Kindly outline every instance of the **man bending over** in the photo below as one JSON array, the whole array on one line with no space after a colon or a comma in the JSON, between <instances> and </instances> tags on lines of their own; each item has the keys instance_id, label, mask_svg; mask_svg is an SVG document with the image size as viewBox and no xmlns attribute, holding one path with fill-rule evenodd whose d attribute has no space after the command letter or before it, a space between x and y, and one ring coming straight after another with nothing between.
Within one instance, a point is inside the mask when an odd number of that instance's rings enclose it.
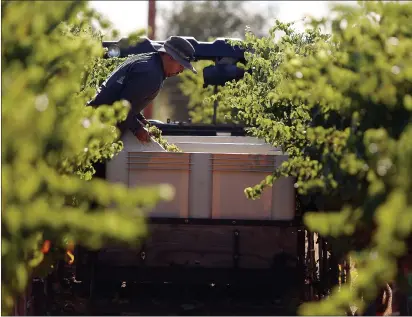
<instances>
[{"instance_id":1,"label":"man bending over","mask_svg":"<svg viewBox=\"0 0 412 317\"><path fill-rule=\"evenodd\" d=\"M142 142L150 142L150 136L144 125L148 123L141 113L145 107L151 103L158 94L163 85L165 79L180 74L185 68L190 70L197 74L196 70L190 63L194 58L195 51L192 45L186 39L176 36L172 36L164 42L164 45L156 52L144 53L135 55L129 58L123 63L113 72L109 76L99 89L96 95L87 105L96 107L103 105L110 105L117 101L126 100L131 104L131 109L126 120L119 125L122 134L128 129Z\"/></svg>"}]
</instances>

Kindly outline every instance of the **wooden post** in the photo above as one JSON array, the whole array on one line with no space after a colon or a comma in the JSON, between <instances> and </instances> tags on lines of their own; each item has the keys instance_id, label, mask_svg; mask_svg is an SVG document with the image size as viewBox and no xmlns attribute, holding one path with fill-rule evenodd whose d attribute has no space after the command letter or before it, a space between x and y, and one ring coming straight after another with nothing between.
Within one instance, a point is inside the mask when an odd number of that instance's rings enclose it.
<instances>
[{"instance_id":1,"label":"wooden post","mask_svg":"<svg viewBox=\"0 0 412 317\"><path fill-rule=\"evenodd\" d=\"M156 0L149 0L148 3L148 29L149 27L148 34L148 38L152 40L154 40L156 35L155 30L156 32L156 26L155 22L156 18ZM152 118L153 116L153 103L150 103L144 110L144 114L147 119Z\"/></svg>"}]
</instances>

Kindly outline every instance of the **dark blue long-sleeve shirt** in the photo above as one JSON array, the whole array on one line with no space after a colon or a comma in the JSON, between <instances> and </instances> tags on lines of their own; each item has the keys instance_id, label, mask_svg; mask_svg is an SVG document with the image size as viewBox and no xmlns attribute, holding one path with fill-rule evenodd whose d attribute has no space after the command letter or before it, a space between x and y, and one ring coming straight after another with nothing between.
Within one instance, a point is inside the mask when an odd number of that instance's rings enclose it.
<instances>
[{"instance_id":1,"label":"dark blue long-sleeve shirt","mask_svg":"<svg viewBox=\"0 0 412 317\"><path fill-rule=\"evenodd\" d=\"M152 102L159 92L159 90L163 87L163 83L166 78L163 68L163 64L159 52L151 52L153 53L139 54L129 58L110 74L108 78L102 85L94 98L87 104L96 107L102 105L110 105L117 101L126 100L131 104L131 109L127 118L119 127L123 135L125 129L129 128L134 134L141 126L137 119L144 119L141 112L146 106Z\"/></svg>"}]
</instances>

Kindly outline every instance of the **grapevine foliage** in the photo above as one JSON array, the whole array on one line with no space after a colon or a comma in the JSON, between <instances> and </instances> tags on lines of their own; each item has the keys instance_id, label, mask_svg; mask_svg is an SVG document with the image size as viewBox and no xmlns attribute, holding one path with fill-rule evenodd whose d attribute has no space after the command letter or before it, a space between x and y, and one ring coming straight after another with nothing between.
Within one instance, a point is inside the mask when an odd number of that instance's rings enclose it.
<instances>
[{"instance_id":1,"label":"grapevine foliage","mask_svg":"<svg viewBox=\"0 0 412 317\"><path fill-rule=\"evenodd\" d=\"M168 152L182 152L182 150L174 144L168 142L162 135L162 131L155 126L149 126L148 129L149 132L155 141L156 141Z\"/></svg>"},{"instance_id":2,"label":"grapevine foliage","mask_svg":"<svg viewBox=\"0 0 412 317\"><path fill-rule=\"evenodd\" d=\"M121 184L109 184L102 180L91 180L94 170L93 163L113 157L122 149L122 142L117 142L118 132L114 125L127 117L128 105L121 102L96 109L84 106L93 94L100 74L90 74L90 70L101 72L95 63L101 63L102 50L101 42L88 31L92 20L99 21L97 13L88 8L87 2L71 1L2 1L2 203L2 314L9 314L18 295L24 291L31 276L50 269L56 261L64 255L67 244L80 244L89 248L97 248L110 239L136 244L140 236L145 234L143 211L152 208L159 200L170 199L173 193L168 186L129 189ZM48 253L44 246L49 240L52 244ZM91 211L90 206L92 202L98 206Z\"/></svg>"},{"instance_id":3,"label":"grapevine foliage","mask_svg":"<svg viewBox=\"0 0 412 317\"><path fill-rule=\"evenodd\" d=\"M359 2L359 6L335 6L336 17L311 22L312 27L301 33L293 30L293 25L276 22L268 37L258 38L249 32L244 43L237 43L250 51L246 55L248 68L252 68L253 72L237 83L229 83L219 94L220 104L237 110L237 119L252 127L249 133L283 149L290 158L256 187L244 190L249 198L257 198L265 188L282 176L296 177L295 187L301 195L322 195L317 205L320 211L305 214L305 222L309 229L337 241L343 242L340 247L356 261L358 277L355 285L342 287L340 291L334 290L329 298L318 303L304 304L299 313L311 315L345 314L350 304L361 308L376 295L377 288L394 279L397 273L397 262L406 251L406 240L412 233L412 83L412 4L407 2L368 2ZM332 35L322 34L318 27L328 21L332 23ZM366 238L364 243L349 243L360 234ZM275 38L280 31L284 35L279 39Z\"/></svg>"},{"instance_id":4,"label":"grapevine foliage","mask_svg":"<svg viewBox=\"0 0 412 317\"><path fill-rule=\"evenodd\" d=\"M184 95L189 97L188 110L189 108L189 116L193 123L212 123L214 107L214 100L210 99L215 95L214 86L203 87L203 68L213 64L213 62L207 61L199 61L194 63L194 67L198 70L198 74L194 74L191 72L185 72L180 75L181 81L179 84L179 88ZM221 105L217 108L216 123L222 123L227 122L227 118L226 114L230 113L230 108ZM225 89L225 87L218 87L218 92Z\"/></svg>"}]
</instances>

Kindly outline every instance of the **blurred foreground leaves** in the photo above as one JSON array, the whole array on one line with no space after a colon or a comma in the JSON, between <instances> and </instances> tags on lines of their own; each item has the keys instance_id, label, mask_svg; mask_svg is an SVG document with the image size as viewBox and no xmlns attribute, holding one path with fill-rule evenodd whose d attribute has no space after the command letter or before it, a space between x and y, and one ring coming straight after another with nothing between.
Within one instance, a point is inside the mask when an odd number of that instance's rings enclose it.
<instances>
[{"instance_id":1,"label":"blurred foreground leaves","mask_svg":"<svg viewBox=\"0 0 412 317\"><path fill-rule=\"evenodd\" d=\"M92 20L106 26L97 13L88 8L87 2L75 1L2 1L2 218L2 314L10 314L17 295L24 291L31 276L52 268L55 261L64 256L64 251L68 244L79 244L91 248L97 248L107 241L113 239L134 244L145 234L144 211L149 210L160 200L172 198L173 192L167 185L150 188L128 188L121 184L109 184L102 180L91 180L94 171L93 163L114 157L122 148L122 143L117 141L118 133L115 124L125 119L129 105L122 102L94 109L84 106L93 94L103 76L115 67L112 61L102 61L103 51L100 40L90 27ZM54 247L44 254L41 250L46 240L51 241ZM98 207L91 210L91 203Z\"/></svg>"}]
</instances>

